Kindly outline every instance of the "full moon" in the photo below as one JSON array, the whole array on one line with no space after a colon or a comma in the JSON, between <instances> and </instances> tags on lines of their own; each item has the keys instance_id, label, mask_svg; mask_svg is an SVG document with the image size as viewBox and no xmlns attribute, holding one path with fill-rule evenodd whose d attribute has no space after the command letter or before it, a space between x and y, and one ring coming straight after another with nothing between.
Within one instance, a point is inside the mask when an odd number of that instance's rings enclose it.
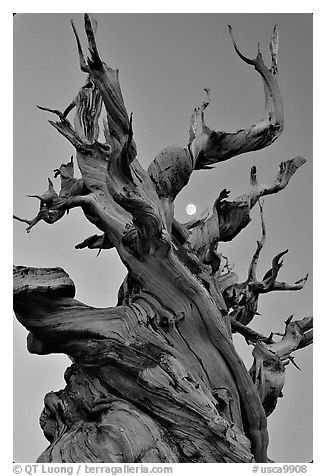
<instances>
[{"instance_id":1,"label":"full moon","mask_svg":"<svg viewBox=\"0 0 326 476\"><path fill-rule=\"evenodd\" d=\"M188 204L186 207L186 213L189 215L193 215L195 214L197 209L195 205L193 204Z\"/></svg>"}]
</instances>

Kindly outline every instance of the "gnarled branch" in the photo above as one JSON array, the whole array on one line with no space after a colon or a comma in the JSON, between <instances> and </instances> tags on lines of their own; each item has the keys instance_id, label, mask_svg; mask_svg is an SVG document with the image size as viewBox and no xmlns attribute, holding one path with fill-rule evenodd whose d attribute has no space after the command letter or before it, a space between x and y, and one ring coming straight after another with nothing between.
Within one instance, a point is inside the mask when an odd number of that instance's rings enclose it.
<instances>
[{"instance_id":1,"label":"gnarled branch","mask_svg":"<svg viewBox=\"0 0 326 476\"><path fill-rule=\"evenodd\" d=\"M91 20L88 14L84 14L85 29L89 45L90 57L85 61L78 35L72 23L77 42L78 50L80 59L81 69L89 73L101 94L107 113L107 119L111 134L121 145L128 134L129 128L129 119L123 99L120 87L118 75L118 71L111 68L102 61L99 55L96 43L95 36ZM135 158L136 152L135 143L130 146L130 152Z\"/></svg>"},{"instance_id":2,"label":"gnarled branch","mask_svg":"<svg viewBox=\"0 0 326 476\"><path fill-rule=\"evenodd\" d=\"M295 363L291 354L296 350L306 346L312 343L312 328L313 322L312 317L307 317L297 321L292 321L292 317L286 321L285 333L280 341L271 343L267 343L261 340L256 344L253 352L254 362L250 370L250 373L256 386L267 416L272 413L276 406L278 398L282 397L282 391L285 379L285 367L290 362Z\"/></svg>"},{"instance_id":3,"label":"gnarled branch","mask_svg":"<svg viewBox=\"0 0 326 476\"><path fill-rule=\"evenodd\" d=\"M270 45L272 57L272 66L269 70L264 63L259 47L257 55L255 59L248 59L240 52L233 37L231 25L229 28L230 33L235 50L240 58L248 64L252 65L262 78L265 92L265 116L263 120L246 129L242 129L234 133L230 133L222 131L214 131L207 127L204 121L204 115L203 108L201 108L201 131L196 133L198 125L194 124L200 115L195 112L191 120L192 125L191 130L189 147L195 162L195 169L209 168L213 164L226 160L243 153L262 149L268 146L276 140L283 130L284 124L282 99L278 84L277 56L278 44L278 33L277 26L274 27L273 34Z\"/></svg>"},{"instance_id":4,"label":"gnarled branch","mask_svg":"<svg viewBox=\"0 0 326 476\"><path fill-rule=\"evenodd\" d=\"M204 247L205 251L213 247L219 242L231 241L236 236L251 222L250 211L260 198L266 196L277 193L286 187L296 170L307 161L301 157L296 157L280 164L280 169L272 186L268 187L264 186L259 186L256 176L256 167L252 168L250 174L250 186L248 192L232 201L226 200L230 192L225 189L221 191L213 206L213 211L212 215L199 221L196 225L191 227L188 239L191 248L195 251L199 251L202 256Z\"/></svg>"},{"instance_id":5,"label":"gnarled branch","mask_svg":"<svg viewBox=\"0 0 326 476\"><path fill-rule=\"evenodd\" d=\"M279 253L273 258L271 267L264 276L261 281L258 280L256 272L259 257L266 239L266 228L263 216L262 206L259 202L260 209L262 232L262 237L257 243L257 247L249 266L247 281L239 283L237 277L231 272L226 273L226 276L230 275L233 279L227 281L223 275L217 277L218 282L222 282L222 292L228 309L232 309L231 316L233 321L237 321L244 325L248 325L257 313L259 296L272 291L289 290L301 290L307 281L308 275L292 284L284 283L276 281L279 271L283 264L280 258L286 254L288 250Z\"/></svg>"},{"instance_id":6,"label":"gnarled branch","mask_svg":"<svg viewBox=\"0 0 326 476\"><path fill-rule=\"evenodd\" d=\"M30 332L28 339L28 350L32 353L44 354L58 352L63 352L69 355L78 355L88 348L90 339L103 339L114 336L118 330L122 338L128 338L123 321L126 317L126 311L123 306L103 309L95 309L74 299L75 289L74 284L67 274L60 268L29 268L17 265L14 269L14 310L18 319Z\"/></svg>"},{"instance_id":7,"label":"gnarled branch","mask_svg":"<svg viewBox=\"0 0 326 476\"><path fill-rule=\"evenodd\" d=\"M241 129L236 132L213 131L205 124L204 112L210 103L210 88L205 88L206 97L200 106L195 108L191 117L188 147L171 146L164 149L158 154L150 165L148 171L157 189L159 196L173 201L177 195L188 182L192 172L196 169L209 169L214 164L244 153L262 149L273 143L281 134L284 126L283 109L283 103L278 84L277 54L278 50L278 29L275 25L270 44L270 48L272 60L272 65L269 70L264 63L262 56L259 50L256 58L252 60L241 54L234 40L231 27L229 29L235 49L240 58L248 64L253 65L262 78L265 92L265 115L263 120L246 129Z\"/></svg>"},{"instance_id":8,"label":"gnarled branch","mask_svg":"<svg viewBox=\"0 0 326 476\"><path fill-rule=\"evenodd\" d=\"M43 221L49 224L53 224L65 215L65 210L56 209L55 207L59 205L62 206L63 200L54 190L52 181L48 178L48 190L42 195L27 195L32 198L36 198L40 200L40 208L38 213L35 218L31 219L27 219L18 217L19 216L14 215L13 218L29 225L26 229L27 233L40 221Z\"/></svg>"}]
</instances>

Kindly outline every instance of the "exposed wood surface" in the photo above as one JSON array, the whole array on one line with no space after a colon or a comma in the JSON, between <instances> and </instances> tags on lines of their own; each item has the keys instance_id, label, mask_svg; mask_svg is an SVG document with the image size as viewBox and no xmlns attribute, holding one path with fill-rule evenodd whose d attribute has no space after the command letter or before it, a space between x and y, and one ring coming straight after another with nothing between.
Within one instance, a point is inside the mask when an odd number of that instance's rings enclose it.
<instances>
[{"instance_id":1,"label":"exposed wood surface","mask_svg":"<svg viewBox=\"0 0 326 476\"><path fill-rule=\"evenodd\" d=\"M44 462L267 462L268 432L267 417L274 409L283 387L286 364L292 359L291 352L312 343L312 317L286 323L285 335L278 342L271 336L265 337L248 327L257 313L259 295L273 291L302 289L307 277L289 285L277 280L285 251L276 255L262 281L256 277L257 262L265 240L266 231L260 198L280 192L306 160L298 157L282 162L276 178L270 187L260 187L254 166L251 171L249 192L233 200L228 200L229 191L223 189L215 202L212 215L182 225L174 217L174 200L196 169L205 168L245 152L262 149L276 140L283 130L283 106L278 84L277 58L278 32L275 26L270 45L273 66L266 68L260 50L253 61L243 56L230 33L237 55L256 70L263 80L266 104L264 120L246 129L231 133L211 130L205 124L204 112L210 101L210 90L206 88L206 99L194 111L191 121L189 143L183 147L167 146L153 161L146 172L138 162L131 115L127 112L120 87L118 72L102 61L95 40L95 21L85 13L85 27L90 57L85 59L77 31L73 23L81 69L88 78L73 101L63 112L45 107L39 108L58 117L49 123L76 148L76 157L55 170L55 177L60 177L60 192L56 192L50 178L48 190L42 195L34 195L40 202L40 210L34 219L15 218L28 224L27 232L41 220L53 224L72 208L81 207L85 216L101 232L87 238L75 247L103 250L115 247L128 273L121 286L116 308L93 308L74 299L75 286L63 269L14 267L14 308L17 318L29 331L28 350L35 354L65 353L73 360L65 375L66 388L46 395L40 422L49 445L37 461ZM218 249L219 242L232 240L250 221L250 210L258 203L261 209L262 237L249 265L248 279L241 284ZM249 373L235 348L231 334L236 332L244 336L248 344L254 344L253 365ZM99 142L99 116L102 106L105 110L104 143ZM81 179L74 178L74 160L81 173ZM68 118L71 111L75 113L74 126Z\"/></svg>"}]
</instances>

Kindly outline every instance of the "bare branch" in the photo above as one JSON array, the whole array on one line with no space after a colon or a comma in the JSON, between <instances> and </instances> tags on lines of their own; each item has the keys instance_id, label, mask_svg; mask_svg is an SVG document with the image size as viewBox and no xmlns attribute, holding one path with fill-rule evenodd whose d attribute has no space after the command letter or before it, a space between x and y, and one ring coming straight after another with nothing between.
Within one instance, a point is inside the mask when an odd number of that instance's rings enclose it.
<instances>
[{"instance_id":1,"label":"bare branch","mask_svg":"<svg viewBox=\"0 0 326 476\"><path fill-rule=\"evenodd\" d=\"M231 318L231 322L232 332L241 334L246 340L249 343L264 342L268 344L272 343L273 341L271 336L267 337L255 331L247 326L242 324L236 320Z\"/></svg>"},{"instance_id":2,"label":"bare branch","mask_svg":"<svg viewBox=\"0 0 326 476\"><path fill-rule=\"evenodd\" d=\"M238 284L238 280L232 281L226 286L223 284L224 276L218 276L217 279L228 309L232 309L232 319L244 325L248 325L257 314L259 295L278 290L280 291L287 290L289 291L302 289L309 275L304 278L297 281L293 284L283 283L276 280L279 271L283 264L282 258L288 251L288 249L276 255L272 261L272 266L265 274L262 281L258 280L256 273L257 266L260 253L266 238L266 229L263 217L261 204L259 201L262 227L262 236L261 240L257 242L257 247L250 264L248 274L248 279L244 282ZM290 323L290 320L285 323Z\"/></svg>"},{"instance_id":3,"label":"bare branch","mask_svg":"<svg viewBox=\"0 0 326 476\"><path fill-rule=\"evenodd\" d=\"M250 175L250 185L249 190L246 194L239 196L236 200L236 202L248 202L250 206L250 210L256 204L259 198L277 193L284 189L288 184L291 178L298 169L299 168L306 163L306 159L298 156L285 162L281 162L279 167L279 171L272 185L268 187L259 185L257 181L256 174L256 167L252 167Z\"/></svg>"},{"instance_id":4,"label":"bare branch","mask_svg":"<svg viewBox=\"0 0 326 476\"><path fill-rule=\"evenodd\" d=\"M75 246L76 249L84 249L82 248L97 249L101 250L104 249L110 249L114 247L113 243L110 241L106 234L100 235L100 236L95 234L87 238L82 242L76 245Z\"/></svg>"},{"instance_id":5,"label":"bare branch","mask_svg":"<svg viewBox=\"0 0 326 476\"><path fill-rule=\"evenodd\" d=\"M84 17L85 29L88 40L89 50L91 54L91 59L87 61L90 63L90 60L96 68L100 68L102 67L102 63L98 52L96 43L95 39L95 35L93 29L92 23L89 15L84 13Z\"/></svg>"},{"instance_id":6,"label":"bare branch","mask_svg":"<svg viewBox=\"0 0 326 476\"><path fill-rule=\"evenodd\" d=\"M53 224L64 216L65 212L75 207L90 208L93 204L93 200L90 195L90 191L85 186L83 179L78 179L74 178L74 172L73 159L72 156L70 162L61 164L60 168L54 170L54 177L60 176L61 180L61 188L59 194L54 190L52 181L48 178L48 190L42 195L28 195L39 200L40 200L40 208L36 217L31 220L20 218L14 215L14 219L28 224L27 231L28 232L40 221L44 221L49 224Z\"/></svg>"},{"instance_id":7,"label":"bare branch","mask_svg":"<svg viewBox=\"0 0 326 476\"><path fill-rule=\"evenodd\" d=\"M278 31L275 25L270 45L272 59L272 67L270 71L265 65L259 50L256 59L252 60L245 57L239 50L234 40L231 27L229 28L233 44L237 53L244 62L253 65L262 78L264 86L265 98L265 116L263 120L246 129L242 129L236 132L230 133L222 131L214 131L207 126L204 119L204 111L210 103L210 89L205 87L207 97L200 106L195 108L190 120L189 143L187 149L179 147L167 148L155 158L149 169L150 174L158 188L159 196L170 196L174 199L177 194L187 183L194 169L209 169L215 163L226 160L243 153L262 149L268 146L276 140L283 130L284 123L283 114L283 104L281 94L278 86L277 73ZM170 192L171 187L165 185L175 176L180 176L177 187L173 187L173 193ZM176 154L180 156L178 170L174 163L174 158ZM201 128L197 127L201 121ZM172 155L168 159L167 154Z\"/></svg>"},{"instance_id":8,"label":"bare branch","mask_svg":"<svg viewBox=\"0 0 326 476\"><path fill-rule=\"evenodd\" d=\"M50 215L49 215L47 210L43 210L38 213L36 217L32 219L27 219L19 217L13 214L13 218L18 221L28 224L28 228L27 226L26 231L28 234L32 228L40 221L44 221L48 223L50 223Z\"/></svg>"},{"instance_id":9,"label":"bare branch","mask_svg":"<svg viewBox=\"0 0 326 476\"><path fill-rule=\"evenodd\" d=\"M21 218L15 215L13 217L14 219L23 222L29 225L26 229L27 233L31 232L30 231L38 222L43 221L49 224L53 224L54 223L64 216L65 211L54 207L61 206L63 201L54 190L52 181L48 178L48 190L42 195L29 195L29 197L38 198L40 201L40 206L39 211L35 218L28 220L30 219Z\"/></svg>"},{"instance_id":10,"label":"bare branch","mask_svg":"<svg viewBox=\"0 0 326 476\"><path fill-rule=\"evenodd\" d=\"M118 70L114 70L105 64L100 58L97 47L93 29L89 15L85 14L84 17L86 33L91 56L88 60L87 70L100 92L107 111L107 118L111 135L122 144L129 131L129 120L121 92L118 76ZM136 154L135 143L132 144L133 153Z\"/></svg>"},{"instance_id":11,"label":"bare branch","mask_svg":"<svg viewBox=\"0 0 326 476\"><path fill-rule=\"evenodd\" d=\"M85 72L89 73L89 68L85 59L83 53L81 45L76 28L75 27L73 20L72 19L70 20L73 30L74 34L76 39L78 51L80 62L80 67L83 72Z\"/></svg>"},{"instance_id":12,"label":"bare branch","mask_svg":"<svg viewBox=\"0 0 326 476\"><path fill-rule=\"evenodd\" d=\"M250 186L248 192L238 197L233 201L229 201L225 199L230 192L224 189L214 203L213 214L205 220L200 222L190 230L189 242L193 249L200 249L203 245L202 240L196 236L206 236L208 245L213 241L225 242L230 241L234 238L251 222L250 211L261 197L277 193L286 187L295 171L307 161L301 157L297 157L281 163L279 172L272 187L262 187L258 185L256 174L256 167L252 168L250 174Z\"/></svg>"},{"instance_id":13,"label":"bare branch","mask_svg":"<svg viewBox=\"0 0 326 476\"><path fill-rule=\"evenodd\" d=\"M256 66L258 60L253 60L246 57L242 54L238 48L233 36L232 29L231 25L228 25L229 32L232 40L232 42L236 52L241 59L248 64ZM258 52L258 54L257 57L259 54Z\"/></svg>"},{"instance_id":14,"label":"bare branch","mask_svg":"<svg viewBox=\"0 0 326 476\"><path fill-rule=\"evenodd\" d=\"M274 183L271 187L261 188L257 195L251 196L251 208L257 200L261 197L277 193L285 188L288 184L291 178L298 169L301 166L306 163L306 159L300 156L298 156L292 159L281 163L279 167L279 171L274 181Z\"/></svg>"},{"instance_id":15,"label":"bare branch","mask_svg":"<svg viewBox=\"0 0 326 476\"><path fill-rule=\"evenodd\" d=\"M67 117L67 116L71 110L75 108L76 106L76 105L75 101L72 101L66 108L63 113L63 116L66 117Z\"/></svg>"},{"instance_id":16,"label":"bare branch","mask_svg":"<svg viewBox=\"0 0 326 476\"><path fill-rule=\"evenodd\" d=\"M276 75L278 72L277 58L279 46L279 33L277 25L274 25L273 34L270 41L269 48L271 53L272 61L271 71L273 75Z\"/></svg>"},{"instance_id":17,"label":"bare branch","mask_svg":"<svg viewBox=\"0 0 326 476\"><path fill-rule=\"evenodd\" d=\"M46 107L36 106L40 109L55 114L60 118L60 122L49 121L49 123L59 131L63 136L69 140L74 147L78 150L84 151L89 149L88 144L83 141L75 131L72 127L70 123L63 113L55 109L45 108Z\"/></svg>"},{"instance_id":18,"label":"bare branch","mask_svg":"<svg viewBox=\"0 0 326 476\"><path fill-rule=\"evenodd\" d=\"M291 353L312 343L312 328L313 322L311 316L298 321L292 321L293 315L285 322L286 325L285 332L281 340L270 343L258 342L253 350L254 362L250 370L250 373L256 386L267 416L271 414L276 406L278 398L282 396L282 391L285 379L285 367L290 361L298 368Z\"/></svg>"},{"instance_id":19,"label":"bare branch","mask_svg":"<svg viewBox=\"0 0 326 476\"><path fill-rule=\"evenodd\" d=\"M267 272L264 276L262 281L258 281L251 283L254 290L255 291L260 294L267 293L273 291L284 291L301 290L304 286L308 278L309 274L292 284L277 281L278 272L283 265L283 260L280 259L289 251L285 250L274 257L272 261L272 266Z\"/></svg>"},{"instance_id":20,"label":"bare branch","mask_svg":"<svg viewBox=\"0 0 326 476\"><path fill-rule=\"evenodd\" d=\"M285 251L281 252L274 257L272 261L272 266L270 270L266 273L263 279L263 285L266 289L267 290L271 290L273 287L275 283L278 273L280 269L283 265L283 260L280 259L289 252L287 248Z\"/></svg>"},{"instance_id":21,"label":"bare branch","mask_svg":"<svg viewBox=\"0 0 326 476\"><path fill-rule=\"evenodd\" d=\"M257 279L256 273L258 261L260 254L261 251L265 243L266 239L266 228L263 216L263 209L262 204L260 201L259 204L261 221L262 235L261 239L257 242L257 248L254 254L248 270L248 280L247 278L248 283L252 281Z\"/></svg>"},{"instance_id":22,"label":"bare branch","mask_svg":"<svg viewBox=\"0 0 326 476\"><path fill-rule=\"evenodd\" d=\"M70 125L69 121L67 119L63 113L56 109L52 109L50 108L44 107L37 105L37 108L44 111L50 112L57 115L64 124Z\"/></svg>"},{"instance_id":23,"label":"bare branch","mask_svg":"<svg viewBox=\"0 0 326 476\"><path fill-rule=\"evenodd\" d=\"M206 95L205 99L199 107L195 108L191 117L190 124L190 128L189 132L190 142L191 142L197 137L198 133L198 120L200 117L201 121L201 132L205 130L204 110L207 108L210 103L211 99L210 95L211 91L209 88L204 88L204 91Z\"/></svg>"},{"instance_id":24,"label":"bare branch","mask_svg":"<svg viewBox=\"0 0 326 476\"><path fill-rule=\"evenodd\" d=\"M306 276L297 281L293 284L289 284L289 283L275 281L272 288L273 291L290 291L301 290L304 286L308 279L309 275L307 272Z\"/></svg>"},{"instance_id":25,"label":"bare branch","mask_svg":"<svg viewBox=\"0 0 326 476\"><path fill-rule=\"evenodd\" d=\"M29 339L29 352L46 353L62 351L72 354L89 345L87 339L93 338L98 339L111 337L121 318L121 336L124 332L123 318L125 311L124 307L101 309L95 309L73 299L75 292L75 286L67 274L60 268L27 268L23 266L14 267L14 309L18 320L33 334Z\"/></svg>"},{"instance_id":26,"label":"bare branch","mask_svg":"<svg viewBox=\"0 0 326 476\"><path fill-rule=\"evenodd\" d=\"M163 150L154 160L148 170L150 175L157 187L159 196L164 197L169 197L173 200L183 187L187 184L193 169L208 169L216 163L246 152L258 150L265 148L277 139L283 130L283 103L277 80L277 67L278 33L276 25L273 31L270 47L272 58L272 67L270 71L264 63L259 50L256 59L252 60L245 57L239 50L234 40L231 27L229 27L232 40L236 51L242 60L253 66L263 79L265 95L265 116L263 120L246 129L242 129L236 132L230 133L222 131L214 131L207 126L204 119L204 111L210 103L210 89L205 87L207 97L200 106L195 108L191 116L188 148L176 147L169 147ZM201 121L201 127L197 126Z\"/></svg>"},{"instance_id":27,"label":"bare branch","mask_svg":"<svg viewBox=\"0 0 326 476\"><path fill-rule=\"evenodd\" d=\"M265 65L259 47L257 55L255 59L249 59L242 54L237 46L232 33L232 28L229 26L230 35L237 55L246 63L252 65L262 78L264 87L265 97L265 116L263 120L246 129L242 129L236 132L230 133L222 131L215 131L209 128L205 125L201 133L197 133L196 125L198 118L198 109L195 109L191 122L189 147L195 162L195 169L202 169L209 168L213 164L226 160L243 153L262 149L268 146L272 143L279 137L283 130L284 124L282 99L278 84L277 75L277 64L278 34L277 27L274 27L272 39L270 45L272 60L272 67L270 71Z\"/></svg>"}]
</instances>

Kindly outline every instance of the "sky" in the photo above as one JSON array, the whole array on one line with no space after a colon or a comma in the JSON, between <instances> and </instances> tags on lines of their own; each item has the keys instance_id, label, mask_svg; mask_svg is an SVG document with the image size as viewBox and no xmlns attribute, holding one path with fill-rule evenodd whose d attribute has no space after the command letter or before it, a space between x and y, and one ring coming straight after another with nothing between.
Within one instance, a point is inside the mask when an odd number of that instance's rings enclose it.
<instances>
[{"instance_id":1,"label":"sky","mask_svg":"<svg viewBox=\"0 0 326 476\"><path fill-rule=\"evenodd\" d=\"M262 315L251 326L259 332L283 331L285 319L292 313L298 319L312 314L312 14L141 14L97 14L98 26L97 39L100 55L105 62L120 70L120 81L128 113L133 112L133 124L139 162L146 168L163 147L174 144L187 144L190 118L193 108L201 103L203 87L212 89L212 102L206 113L206 122L212 129L232 131L251 125L263 117L264 105L263 89L259 75L235 55L227 28L230 23L241 51L247 56L255 57L258 41L265 58L269 63L268 46L274 23L278 24L280 33L279 82L285 109L285 131L270 148L232 158L208 171L196 171L176 202L176 217L181 221L187 221L186 204L195 203L198 216L210 206L224 187L231 191L231 199L247 191L250 167L256 164L258 180L265 184L273 182L280 162L301 155L308 161L294 176L287 188L279 194L266 198L263 210L268 234L257 272L263 277L275 253L290 248L279 276L282 281L294 282L309 272L311 277L301 292L275 293L261 297L259 311ZM37 213L39 202L25 195L45 193L48 177L52 178L58 191L59 179L53 179L53 170L74 155L74 149L47 121L52 115L37 109L36 105L64 110L86 79L79 68L75 40L68 20L73 17L85 45L81 14L17 14L14 20L14 184L13 206L16 215L32 219ZM74 245L97 231L78 210L73 210L53 227L41 222L27 235L24 223L14 222L14 261L15 265L64 268L74 281L77 289L76 299L98 307L115 306L118 289L126 273L114 250L103 251L98 258L94 250L75 250ZM64 387L63 372L71 363L65 355L36 356L28 353L26 347L27 332L14 318L14 461L19 462L34 462L47 445L38 421L45 394ZM312 460L312 347L294 354L301 372L292 365L287 367L284 397L268 420L270 438L269 457L278 462L306 462ZM245 279L248 266L260 235L259 210L253 210L251 224L230 243L221 245L220 250L228 256L241 280ZM250 348L238 336L234 341L249 368L252 361Z\"/></svg>"}]
</instances>

